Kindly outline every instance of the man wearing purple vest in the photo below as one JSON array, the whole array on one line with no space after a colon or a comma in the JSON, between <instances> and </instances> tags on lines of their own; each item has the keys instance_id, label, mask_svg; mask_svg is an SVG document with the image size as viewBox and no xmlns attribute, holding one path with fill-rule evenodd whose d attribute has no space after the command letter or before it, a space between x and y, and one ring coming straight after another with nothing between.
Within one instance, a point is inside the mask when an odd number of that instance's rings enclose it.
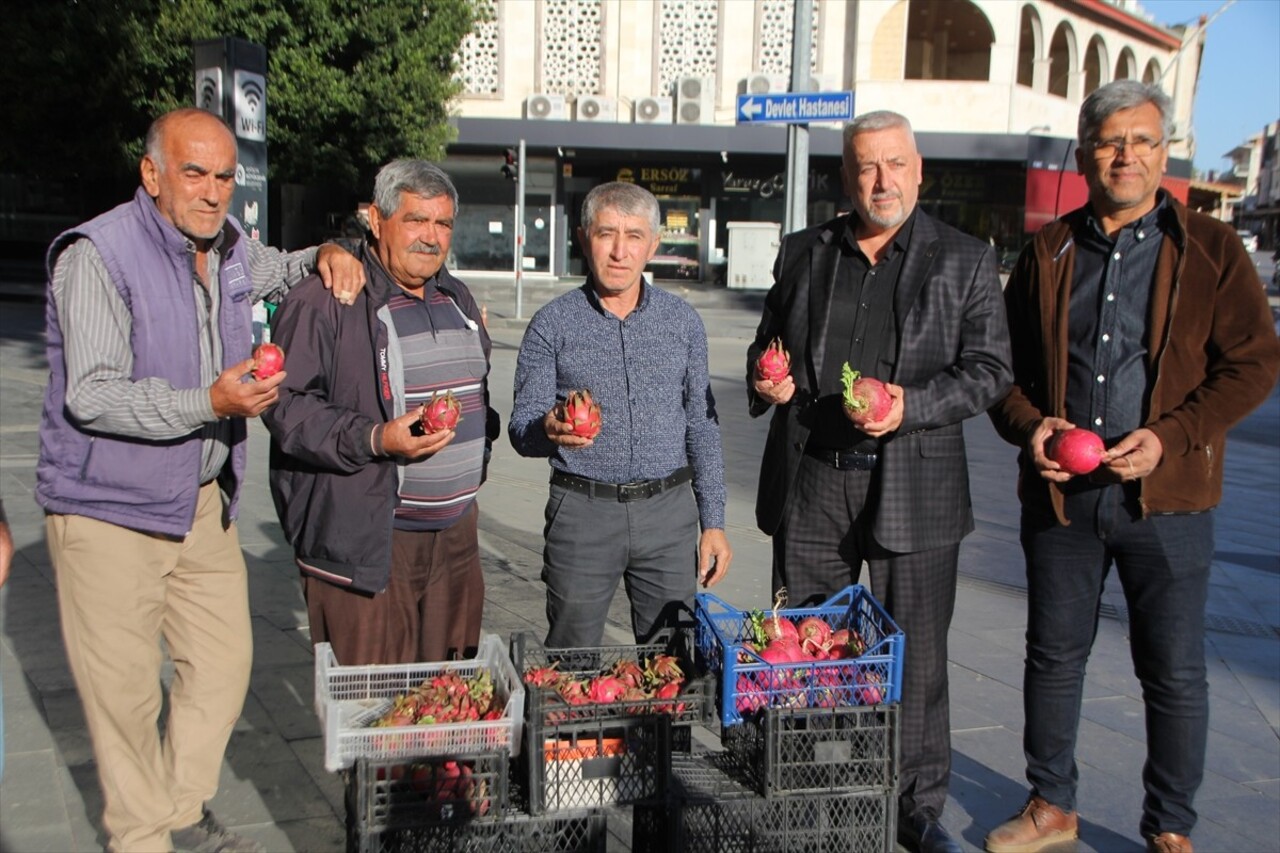
<instances>
[{"instance_id":1,"label":"man wearing purple vest","mask_svg":"<svg viewBox=\"0 0 1280 853\"><path fill-rule=\"evenodd\" d=\"M248 238L227 214L234 186L237 143L217 116L195 109L179 109L157 119L149 130L135 199L57 237L48 252L47 348L50 371L41 424L36 499L46 511L47 541L56 575L64 641L93 743L104 800L103 823L110 851L253 851L261 845L224 830L204 805L216 792L223 753L247 691L252 653L246 570L234 521L246 460L247 419L275 403L283 374L253 380L251 304L262 298L275 299L315 267L329 279L336 298L349 303L363 283L362 265L335 245L286 255ZM175 666L162 737L161 638Z\"/></svg>"}]
</instances>

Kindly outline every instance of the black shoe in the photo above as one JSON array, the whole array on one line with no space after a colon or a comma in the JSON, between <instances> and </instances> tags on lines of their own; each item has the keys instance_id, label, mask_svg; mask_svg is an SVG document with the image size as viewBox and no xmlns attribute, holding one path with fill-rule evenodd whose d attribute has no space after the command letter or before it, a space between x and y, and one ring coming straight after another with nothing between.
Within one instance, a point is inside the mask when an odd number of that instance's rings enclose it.
<instances>
[{"instance_id":1,"label":"black shoe","mask_svg":"<svg viewBox=\"0 0 1280 853\"><path fill-rule=\"evenodd\" d=\"M947 831L938 820L927 814L926 815L906 816L899 816L898 839L901 845L917 853L963 853L963 848Z\"/></svg>"}]
</instances>

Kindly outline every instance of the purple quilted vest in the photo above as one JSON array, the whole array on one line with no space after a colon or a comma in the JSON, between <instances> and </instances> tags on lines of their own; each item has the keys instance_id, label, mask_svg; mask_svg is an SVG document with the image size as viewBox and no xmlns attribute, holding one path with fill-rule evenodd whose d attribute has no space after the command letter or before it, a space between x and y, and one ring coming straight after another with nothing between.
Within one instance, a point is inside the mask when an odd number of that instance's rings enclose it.
<instances>
[{"instance_id":1,"label":"purple quilted vest","mask_svg":"<svg viewBox=\"0 0 1280 853\"><path fill-rule=\"evenodd\" d=\"M180 537L192 530L199 485L201 442L199 430L177 440L149 441L84 431L70 419L65 407L66 381L62 331L51 290L54 265L62 251L80 237L91 240L102 258L112 282L132 313L133 378L160 377L177 389L201 387L191 263L185 237L159 214L152 199L140 187L133 200L55 238L48 253L47 350L50 372L41 421L36 501L49 512L87 516L128 528ZM219 270L220 308L217 325L222 344L223 369L249 358L251 349L251 282L243 252L244 235L236 222L227 220ZM246 463L247 428L243 418L232 419L231 478L224 472L222 483L231 495L231 518L235 515Z\"/></svg>"}]
</instances>

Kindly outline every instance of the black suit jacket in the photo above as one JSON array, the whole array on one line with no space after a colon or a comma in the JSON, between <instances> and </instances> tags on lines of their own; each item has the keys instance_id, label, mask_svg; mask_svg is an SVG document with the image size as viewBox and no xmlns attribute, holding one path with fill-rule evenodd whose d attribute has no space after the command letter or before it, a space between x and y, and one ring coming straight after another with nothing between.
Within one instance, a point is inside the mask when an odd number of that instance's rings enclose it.
<instances>
[{"instance_id":1,"label":"black suit jacket","mask_svg":"<svg viewBox=\"0 0 1280 853\"><path fill-rule=\"evenodd\" d=\"M1005 394L1012 380L1007 323L994 251L990 246L918 211L896 290L895 309L898 346L894 376L884 378L904 388L904 420L896 432L883 439L876 476L878 498L873 530L877 542L892 551L908 553L954 544L973 529L962 421L984 411ZM756 509L758 527L771 536L782 524L790 492L810 432L804 412L822 374L829 314L839 257L839 240L849 218L843 217L784 237L780 247L761 321L748 352L747 381L750 413L755 418L770 409L751 389L756 358L774 337L780 337L791 356L797 396L774 412L762 462Z\"/></svg>"}]
</instances>

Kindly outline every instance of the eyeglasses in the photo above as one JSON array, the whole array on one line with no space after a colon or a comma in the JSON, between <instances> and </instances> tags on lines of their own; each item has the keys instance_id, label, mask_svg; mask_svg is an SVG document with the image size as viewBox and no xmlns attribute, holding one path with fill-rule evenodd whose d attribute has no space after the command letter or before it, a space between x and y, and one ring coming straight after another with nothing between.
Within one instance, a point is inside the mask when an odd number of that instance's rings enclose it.
<instances>
[{"instance_id":1,"label":"eyeglasses","mask_svg":"<svg viewBox=\"0 0 1280 853\"><path fill-rule=\"evenodd\" d=\"M1126 150L1133 156L1142 158L1151 155L1153 151L1163 145L1164 140L1139 136L1129 140L1118 138L1092 141L1090 145L1094 158L1100 160L1110 159L1119 154L1121 150Z\"/></svg>"}]
</instances>

